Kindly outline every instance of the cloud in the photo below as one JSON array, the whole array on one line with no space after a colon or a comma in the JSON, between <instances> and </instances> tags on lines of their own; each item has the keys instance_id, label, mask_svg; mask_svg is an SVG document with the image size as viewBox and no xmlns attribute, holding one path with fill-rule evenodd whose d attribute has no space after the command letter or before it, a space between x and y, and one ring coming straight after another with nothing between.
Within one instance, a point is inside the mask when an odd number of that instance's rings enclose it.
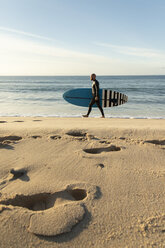
<instances>
[{"instance_id":1,"label":"cloud","mask_svg":"<svg viewBox=\"0 0 165 248\"><path fill-rule=\"evenodd\" d=\"M31 40L25 39L12 35L4 34L0 34L0 74L3 75L67 75L73 75L78 74L80 75L89 74L94 71L95 71L104 65L114 62L110 59L96 54L86 53L81 52L72 50L57 46L51 42L46 42L39 41L35 39Z\"/></svg>"},{"instance_id":2,"label":"cloud","mask_svg":"<svg viewBox=\"0 0 165 248\"><path fill-rule=\"evenodd\" d=\"M21 35L30 37L39 39L52 41L54 39L50 39L50 38L38 35L26 32L14 29L7 28L5 27L1 27L0 25L0 30L3 31L10 33L18 34Z\"/></svg>"},{"instance_id":3,"label":"cloud","mask_svg":"<svg viewBox=\"0 0 165 248\"><path fill-rule=\"evenodd\" d=\"M9 31L8 33L0 32L0 74L3 75L89 75L93 72L99 75L120 75L159 74L161 70L159 69L165 64L157 60L153 59L145 61L143 58L139 61L135 59L131 60L124 57L114 56L113 58L110 53L102 53L102 49L98 49L93 53L78 51L61 46L58 46L48 38L19 31L22 36L18 36L16 32ZM120 53L132 54L136 54L148 52L145 56L149 56L154 51L143 49L137 50L137 48L133 48L108 44L102 44L98 43L98 46L110 47L110 49ZM29 35L32 39L28 39ZM154 58L158 58L156 54Z\"/></svg>"},{"instance_id":4,"label":"cloud","mask_svg":"<svg viewBox=\"0 0 165 248\"><path fill-rule=\"evenodd\" d=\"M165 51L156 50L154 49L142 48L134 47L124 46L112 45L114 44L101 43L97 42L99 43L94 43L98 46L111 49L113 51L120 54L129 55L138 57L149 58L165 59Z\"/></svg>"},{"instance_id":5,"label":"cloud","mask_svg":"<svg viewBox=\"0 0 165 248\"><path fill-rule=\"evenodd\" d=\"M95 61L95 62L99 61L103 62L104 61L108 61L108 58L98 55L88 53L84 53L77 51L70 50L65 48L59 47L55 45L49 44L44 44L35 40L34 41L22 39L17 37L7 36L9 35L0 34L0 50L1 54L5 54L10 57L13 56L21 56L21 55L33 58L35 57L55 59L68 59L73 60L71 59L86 60Z\"/></svg>"}]
</instances>

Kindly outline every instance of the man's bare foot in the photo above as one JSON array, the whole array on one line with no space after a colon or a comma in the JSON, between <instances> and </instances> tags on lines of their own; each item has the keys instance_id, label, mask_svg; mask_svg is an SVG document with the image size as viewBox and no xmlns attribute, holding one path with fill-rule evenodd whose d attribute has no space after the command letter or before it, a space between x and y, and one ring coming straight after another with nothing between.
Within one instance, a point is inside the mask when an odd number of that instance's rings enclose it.
<instances>
[{"instance_id":1,"label":"man's bare foot","mask_svg":"<svg viewBox=\"0 0 165 248\"><path fill-rule=\"evenodd\" d=\"M82 116L87 118L89 116L87 115L82 115Z\"/></svg>"},{"instance_id":2,"label":"man's bare foot","mask_svg":"<svg viewBox=\"0 0 165 248\"><path fill-rule=\"evenodd\" d=\"M101 116L100 118L105 118L105 116Z\"/></svg>"}]
</instances>

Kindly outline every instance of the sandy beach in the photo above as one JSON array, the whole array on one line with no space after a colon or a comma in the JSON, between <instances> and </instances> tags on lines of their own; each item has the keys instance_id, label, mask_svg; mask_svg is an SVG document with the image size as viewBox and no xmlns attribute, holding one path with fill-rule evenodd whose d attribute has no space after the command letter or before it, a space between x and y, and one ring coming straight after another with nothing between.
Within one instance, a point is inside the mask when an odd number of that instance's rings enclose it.
<instances>
[{"instance_id":1,"label":"sandy beach","mask_svg":"<svg viewBox=\"0 0 165 248\"><path fill-rule=\"evenodd\" d=\"M44 248L54 247L67 248L114 248L165 247L165 120L141 119L62 118L20 117L2 117L0 121L0 248L7 248L37 247Z\"/></svg>"}]
</instances>

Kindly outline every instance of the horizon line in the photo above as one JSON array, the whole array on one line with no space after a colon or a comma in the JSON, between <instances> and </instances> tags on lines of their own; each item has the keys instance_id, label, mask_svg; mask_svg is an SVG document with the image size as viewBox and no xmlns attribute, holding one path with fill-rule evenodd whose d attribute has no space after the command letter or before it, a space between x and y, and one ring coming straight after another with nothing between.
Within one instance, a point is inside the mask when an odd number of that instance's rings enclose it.
<instances>
[{"instance_id":1,"label":"horizon line","mask_svg":"<svg viewBox=\"0 0 165 248\"><path fill-rule=\"evenodd\" d=\"M0 77L47 77L66 76L66 77L71 76L73 77L76 76L74 77L78 76L82 76L87 77L85 76L90 76L90 74L86 75L82 75L78 74L74 75L64 75L60 74L62 75L0 75ZM123 75L119 74L121 75L113 74L98 74L96 75L97 77L102 76L165 76L165 74L137 74L139 75L135 74L132 75L130 74Z\"/></svg>"}]
</instances>

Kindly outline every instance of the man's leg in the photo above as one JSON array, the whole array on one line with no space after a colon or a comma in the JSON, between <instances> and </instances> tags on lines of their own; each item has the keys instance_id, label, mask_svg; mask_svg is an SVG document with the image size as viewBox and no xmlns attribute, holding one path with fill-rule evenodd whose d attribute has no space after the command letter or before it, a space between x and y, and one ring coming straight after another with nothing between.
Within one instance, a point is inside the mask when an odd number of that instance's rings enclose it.
<instances>
[{"instance_id":1,"label":"man's leg","mask_svg":"<svg viewBox=\"0 0 165 248\"><path fill-rule=\"evenodd\" d=\"M88 117L92 109L92 105L93 106L95 102L95 98L94 96L91 100L91 101L89 105L88 111L86 115L83 115L83 117Z\"/></svg>"},{"instance_id":2,"label":"man's leg","mask_svg":"<svg viewBox=\"0 0 165 248\"><path fill-rule=\"evenodd\" d=\"M99 100L97 101L96 102L96 103L101 113L103 118L105 117L104 114L104 112L100 104Z\"/></svg>"}]
</instances>

